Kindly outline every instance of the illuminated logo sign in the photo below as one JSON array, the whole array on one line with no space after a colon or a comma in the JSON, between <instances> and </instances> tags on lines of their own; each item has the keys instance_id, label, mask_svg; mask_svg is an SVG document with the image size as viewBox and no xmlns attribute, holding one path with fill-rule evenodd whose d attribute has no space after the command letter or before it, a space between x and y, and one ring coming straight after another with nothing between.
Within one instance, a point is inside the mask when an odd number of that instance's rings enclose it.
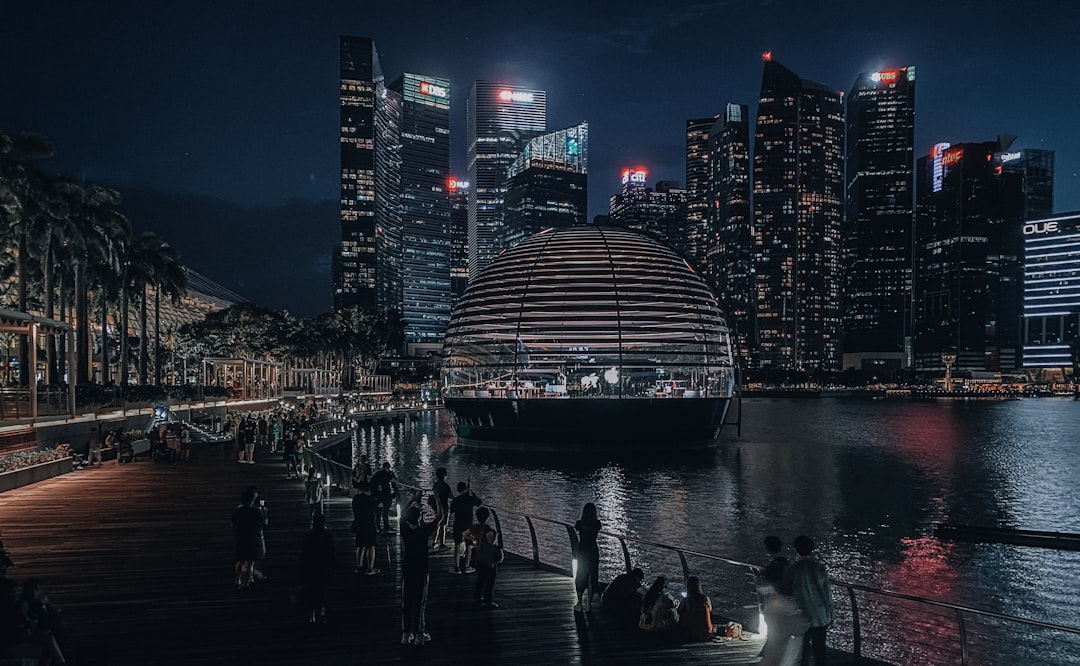
<instances>
[{"instance_id":1,"label":"illuminated logo sign","mask_svg":"<svg viewBox=\"0 0 1080 666\"><path fill-rule=\"evenodd\" d=\"M1024 224L1023 233L1026 235L1050 233L1058 232L1059 230L1058 222L1054 221L1049 222Z\"/></svg>"},{"instance_id":2,"label":"illuminated logo sign","mask_svg":"<svg viewBox=\"0 0 1080 666\"><path fill-rule=\"evenodd\" d=\"M897 71L893 70L891 71L875 72L870 75L871 81L878 82L891 83L897 81Z\"/></svg>"},{"instance_id":3,"label":"illuminated logo sign","mask_svg":"<svg viewBox=\"0 0 1080 666\"><path fill-rule=\"evenodd\" d=\"M942 190L945 172L945 168L943 162L943 153L952 145L948 143L938 143L933 146L931 150L932 170L932 189L935 193Z\"/></svg>"},{"instance_id":4,"label":"illuminated logo sign","mask_svg":"<svg viewBox=\"0 0 1080 666\"><path fill-rule=\"evenodd\" d=\"M447 182L448 189L451 191L455 191L458 189L469 189L469 181L463 181L452 178L449 178Z\"/></svg>"},{"instance_id":5,"label":"illuminated logo sign","mask_svg":"<svg viewBox=\"0 0 1080 666\"><path fill-rule=\"evenodd\" d=\"M498 93L499 99L507 102L532 103L534 100L534 96L532 92L503 90Z\"/></svg>"},{"instance_id":6,"label":"illuminated logo sign","mask_svg":"<svg viewBox=\"0 0 1080 666\"><path fill-rule=\"evenodd\" d=\"M420 83L419 90L421 94L442 98L448 98L448 92L446 88L426 81L421 81Z\"/></svg>"},{"instance_id":7,"label":"illuminated logo sign","mask_svg":"<svg viewBox=\"0 0 1080 666\"><path fill-rule=\"evenodd\" d=\"M963 157L963 148L957 148L955 149L946 151L941 158L942 165L947 167L958 163Z\"/></svg>"},{"instance_id":8,"label":"illuminated logo sign","mask_svg":"<svg viewBox=\"0 0 1080 666\"><path fill-rule=\"evenodd\" d=\"M644 168L640 168L628 169L624 169L622 173L622 183L625 184L630 183L644 185L646 182L647 172Z\"/></svg>"},{"instance_id":9,"label":"illuminated logo sign","mask_svg":"<svg viewBox=\"0 0 1080 666\"><path fill-rule=\"evenodd\" d=\"M1012 152L1002 153L1000 156L1000 161L1003 163L1022 158L1022 152L1018 151L1016 152Z\"/></svg>"}]
</instances>

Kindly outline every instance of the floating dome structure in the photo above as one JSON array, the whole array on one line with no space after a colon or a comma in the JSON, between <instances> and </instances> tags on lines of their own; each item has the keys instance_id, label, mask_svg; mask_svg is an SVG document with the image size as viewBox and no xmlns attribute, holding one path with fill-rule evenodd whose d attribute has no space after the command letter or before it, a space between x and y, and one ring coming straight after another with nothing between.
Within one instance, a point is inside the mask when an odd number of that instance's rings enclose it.
<instances>
[{"instance_id":1,"label":"floating dome structure","mask_svg":"<svg viewBox=\"0 0 1080 666\"><path fill-rule=\"evenodd\" d=\"M705 449L714 447L735 387L728 326L708 285L674 251L642 234L615 227L586 225L548 230L526 239L498 257L470 283L453 312L445 340L444 397L462 447L523 451Z\"/></svg>"}]
</instances>

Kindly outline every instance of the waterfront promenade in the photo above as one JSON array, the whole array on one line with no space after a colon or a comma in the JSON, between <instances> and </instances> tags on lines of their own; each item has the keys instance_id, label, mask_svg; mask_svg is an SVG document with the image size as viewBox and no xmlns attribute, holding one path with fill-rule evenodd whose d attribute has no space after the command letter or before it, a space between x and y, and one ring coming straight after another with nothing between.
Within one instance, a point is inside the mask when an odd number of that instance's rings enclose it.
<instances>
[{"instance_id":1,"label":"waterfront promenade","mask_svg":"<svg viewBox=\"0 0 1080 666\"><path fill-rule=\"evenodd\" d=\"M502 608L477 611L471 603L474 577L448 575L449 555L433 555L427 619L433 642L423 647L400 646L398 538L380 541L377 564L383 572L375 577L354 576L348 498L336 493L328 505L328 524L335 537L339 565L327 596L328 618L326 625L305 624L289 604L306 520L302 483L285 479L279 456L265 455L253 465L236 464L232 446L207 445L194 451L190 463L173 465L143 461L128 465L111 463L0 494L0 530L17 567L8 572L18 583L31 576L40 578L48 595L63 608L68 637L68 663L78 664L80 655L107 654L108 664L345 664L390 663L641 664L752 664L762 644L757 640L685 645L617 625L599 609L587 616L573 614L573 583L568 577L511 556L500 569L495 598ZM265 570L269 579L247 592L236 592L233 582L234 549L229 517L245 485L257 484L270 509Z\"/></svg>"}]
</instances>

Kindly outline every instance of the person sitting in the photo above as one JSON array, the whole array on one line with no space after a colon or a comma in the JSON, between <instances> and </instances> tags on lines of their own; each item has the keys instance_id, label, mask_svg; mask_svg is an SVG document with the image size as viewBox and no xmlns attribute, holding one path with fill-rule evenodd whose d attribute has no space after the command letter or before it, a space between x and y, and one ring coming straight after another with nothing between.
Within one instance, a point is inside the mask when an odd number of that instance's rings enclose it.
<instances>
[{"instance_id":1,"label":"person sitting","mask_svg":"<svg viewBox=\"0 0 1080 666\"><path fill-rule=\"evenodd\" d=\"M676 601L663 590L667 582L665 577L661 576L656 579L643 598L638 626L642 629L648 631L669 631L678 624L679 618Z\"/></svg>"},{"instance_id":2,"label":"person sitting","mask_svg":"<svg viewBox=\"0 0 1080 666\"><path fill-rule=\"evenodd\" d=\"M605 588L601 596L601 603L603 607L619 617L629 621L636 618L641 609L643 597L646 591L644 587L644 572L639 568L635 568L630 572L621 574L612 580Z\"/></svg>"},{"instance_id":3,"label":"person sitting","mask_svg":"<svg viewBox=\"0 0 1080 666\"><path fill-rule=\"evenodd\" d=\"M37 646L41 649L41 656L38 661L39 665L64 664L65 660L58 643L62 640L62 626L59 609L46 597L36 578L30 578L24 582L21 598L17 601L18 617L17 635L24 641Z\"/></svg>"},{"instance_id":4,"label":"person sitting","mask_svg":"<svg viewBox=\"0 0 1080 666\"><path fill-rule=\"evenodd\" d=\"M711 617L711 600L703 593L700 578L691 575L688 579L688 587L685 602L680 606L679 619L679 626L684 642L703 642L711 639L713 632L713 625Z\"/></svg>"}]
</instances>

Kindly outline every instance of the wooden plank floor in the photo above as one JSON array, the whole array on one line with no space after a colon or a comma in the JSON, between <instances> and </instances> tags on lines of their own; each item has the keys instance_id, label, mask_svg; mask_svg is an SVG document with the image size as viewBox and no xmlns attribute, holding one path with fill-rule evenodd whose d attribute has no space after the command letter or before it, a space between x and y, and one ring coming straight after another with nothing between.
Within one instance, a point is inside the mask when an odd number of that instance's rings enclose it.
<instances>
[{"instance_id":1,"label":"wooden plank floor","mask_svg":"<svg viewBox=\"0 0 1080 666\"><path fill-rule=\"evenodd\" d=\"M171 465L141 461L80 471L0 495L0 530L17 567L8 574L19 582L32 575L41 579L48 595L63 608L68 634L68 663L79 663L79 655L106 650L109 664L447 664L463 662L529 664L752 664L761 646L758 641L682 645L619 626L599 609L587 617L573 614L572 580L512 557L501 567L494 595L501 609L477 610L471 604L473 576L450 576L448 554L433 554L427 621L433 642L423 647L400 646L398 540L392 536L380 542L377 564L383 572L374 577L354 576L348 497L335 496L328 505L328 524L336 539L339 567L327 598L328 622L312 626L298 618L289 603L306 522L302 483L284 478L279 458L266 455L254 465L236 464L230 448L208 445L196 449L190 463ZM233 544L229 516L246 485L257 483L271 510L264 570L270 578L249 592L238 593L233 586Z\"/></svg>"}]
</instances>

